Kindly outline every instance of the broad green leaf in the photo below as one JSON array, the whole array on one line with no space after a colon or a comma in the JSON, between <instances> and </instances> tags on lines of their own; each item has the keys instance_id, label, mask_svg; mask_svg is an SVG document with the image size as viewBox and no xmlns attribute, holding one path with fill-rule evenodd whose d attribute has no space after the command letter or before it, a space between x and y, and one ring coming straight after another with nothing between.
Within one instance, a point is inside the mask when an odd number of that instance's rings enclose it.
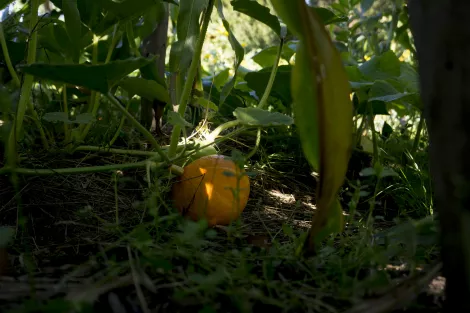
<instances>
[{"instance_id":1,"label":"broad green leaf","mask_svg":"<svg viewBox=\"0 0 470 313\"><path fill-rule=\"evenodd\" d=\"M412 95L408 93L401 93L396 89L389 83L383 80L376 80L372 86L369 92L369 101L376 101L391 102Z\"/></svg>"},{"instance_id":2,"label":"broad green leaf","mask_svg":"<svg viewBox=\"0 0 470 313\"><path fill-rule=\"evenodd\" d=\"M245 14L263 23L268 26L279 36L281 36L281 27L278 18L274 15L271 14L269 8L266 7L260 4L256 1L250 0L232 0L231 3L234 10Z\"/></svg>"},{"instance_id":3,"label":"broad green leaf","mask_svg":"<svg viewBox=\"0 0 470 313\"><path fill-rule=\"evenodd\" d=\"M324 239L326 235L339 231L342 227L342 216L341 207L338 202L337 194L343 183L348 165L352 146L352 133L353 125L352 120L353 108L350 98L351 92L347 75L338 52L318 16L313 10L309 10L307 4L301 0L295 1L271 0L276 11L294 35L300 38L300 44L297 49L296 62L292 74L291 86L294 105L294 113L303 149L311 165L319 171L319 181L316 198L317 210L308 237L306 251L314 252L319 242Z\"/></svg>"},{"instance_id":4,"label":"broad green leaf","mask_svg":"<svg viewBox=\"0 0 470 313\"><path fill-rule=\"evenodd\" d=\"M244 107L246 106L239 96L236 95L233 91L226 99L222 105L218 105L218 114L223 117L232 118L234 110L239 107ZM204 88L205 94L210 100L216 104L220 101L220 91L212 86L205 85Z\"/></svg>"},{"instance_id":5,"label":"broad green leaf","mask_svg":"<svg viewBox=\"0 0 470 313\"><path fill-rule=\"evenodd\" d=\"M336 14L328 9L320 7L313 7L315 8L310 8L315 11L318 16L321 20L321 22L325 25L334 24L332 23L347 22L348 18L344 16L342 17L337 16Z\"/></svg>"},{"instance_id":6,"label":"broad green leaf","mask_svg":"<svg viewBox=\"0 0 470 313\"><path fill-rule=\"evenodd\" d=\"M292 101L291 88L291 78L292 66L288 65L283 65L278 67L276 75L271 91L270 96L279 98L283 103L285 105L290 105ZM271 68L265 68L257 72L253 72L245 74L245 80L250 88L255 91L259 99L263 95L270 77L271 73Z\"/></svg>"},{"instance_id":7,"label":"broad green leaf","mask_svg":"<svg viewBox=\"0 0 470 313\"><path fill-rule=\"evenodd\" d=\"M272 126L291 125L295 122L291 117L281 113L277 112L270 112L262 109L256 108L237 108L232 114L240 121L242 125L253 126L265 127Z\"/></svg>"},{"instance_id":8,"label":"broad green leaf","mask_svg":"<svg viewBox=\"0 0 470 313\"><path fill-rule=\"evenodd\" d=\"M68 35L73 47L73 59L74 63L78 63L80 55L80 51L81 29L81 25L80 14L77 5L77 0L63 0L62 3L63 7L64 19L67 32Z\"/></svg>"},{"instance_id":9,"label":"broad green leaf","mask_svg":"<svg viewBox=\"0 0 470 313\"><path fill-rule=\"evenodd\" d=\"M191 63L197 40L199 36L200 30L199 22L201 14L206 8L208 0L180 0L178 17L177 22L177 41L171 45L170 54L170 72L186 71Z\"/></svg>"},{"instance_id":10,"label":"broad green leaf","mask_svg":"<svg viewBox=\"0 0 470 313\"><path fill-rule=\"evenodd\" d=\"M399 76L401 71L401 63L397 57L394 52L390 50L379 56L374 56L369 60L360 66L359 69L360 71L366 78L374 80L382 79L386 79Z\"/></svg>"},{"instance_id":11,"label":"broad green leaf","mask_svg":"<svg viewBox=\"0 0 470 313\"><path fill-rule=\"evenodd\" d=\"M108 14L112 14L112 17L118 21L122 24L126 22L135 18L138 18L147 11L151 10L152 7L156 5L161 4L161 0L141 0L137 1L133 0L116 1L110 0L101 0L103 8L107 10Z\"/></svg>"},{"instance_id":12,"label":"broad green leaf","mask_svg":"<svg viewBox=\"0 0 470 313\"><path fill-rule=\"evenodd\" d=\"M272 67L276 61L277 57L278 50L279 50L278 46L272 46L274 47L269 47L262 50L252 57L252 60L259 64L260 66L264 68L268 67ZM281 58L289 62L291 58L295 53L295 49L291 49L292 45L286 43L283 47L281 54Z\"/></svg>"},{"instance_id":13,"label":"broad green leaf","mask_svg":"<svg viewBox=\"0 0 470 313\"><path fill-rule=\"evenodd\" d=\"M224 27L229 34L228 39L231 45L231 46L235 53L234 68L234 75L230 81L222 88L220 100L219 105L224 103L225 100L230 93L235 84L238 69L244 57L244 49L238 41L231 30L230 25L226 19L223 13L223 6L222 1L217 1L217 7L218 13L223 23Z\"/></svg>"},{"instance_id":14,"label":"broad green leaf","mask_svg":"<svg viewBox=\"0 0 470 313\"><path fill-rule=\"evenodd\" d=\"M179 126L183 128L186 127L192 127L192 124L186 121L181 115L176 112L172 111L169 111L168 114L168 121L171 125L176 126L178 125Z\"/></svg>"},{"instance_id":15,"label":"broad green leaf","mask_svg":"<svg viewBox=\"0 0 470 313\"><path fill-rule=\"evenodd\" d=\"M133 59L113 61L106 64L93 65L79 64L72 64L54 65L38 63L34 63L29 65L21 65L17 67L23 72L41 78L64 83L80 86L106 94L118 81L126 76L130 73L154 61L153 59L139 58L131 58Z\"/></svg>"},{"instance_id":16,"label":"broad green leaf","mask_svg":"<svg viewBox=\"0 0 470 313\"><path fill-rule=\"evenodd\" d=\"M216 88L220 89L227 81L229 78L229 74L230 70L228 69L229 68L225 69L216 75L215 76L213 80L213 84Z\"/></svg>"},{"instance_id":17,"label":"broad green leaf","mask_svg":"<svg viewBox=\"0 0 470 313\"><path fill-rule=\"evenodd\" d=\"M218 107L216 104L209 100L203 97L201 97L197 99L196 102L197 103L201 106L207 109L212 109L210 110L218 111Z\"/></svg>"},{"instance_id":18,"label":"broad green leaf","mask_svg":"<svg viewBox=\"0 0 470 313\"><path fill-rule=\"evenodd\" d=\"M151 101L156 100L167 103L170 103L170 99L169 94L167 88L166 88L155 81L137 77L126 77L118 82L119 86L129 92L129 97L136 94Z\"/></svg>"}]
</instances>

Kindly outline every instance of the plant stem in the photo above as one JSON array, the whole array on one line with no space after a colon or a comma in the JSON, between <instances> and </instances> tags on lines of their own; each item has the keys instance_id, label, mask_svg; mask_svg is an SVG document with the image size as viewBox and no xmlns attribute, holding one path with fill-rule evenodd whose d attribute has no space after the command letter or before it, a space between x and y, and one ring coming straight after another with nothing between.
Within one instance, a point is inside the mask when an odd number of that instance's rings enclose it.
<instances>
[{"instance_id":1,"label":"plant stem","mask_svg":"<svg viewBox=\"0 0 470 313\"><path fill-rule=\"evenodd\" d=\"M33 85L34 77L26 73L23 84L21 87L21 93L18 105L16 120L16 139L20 138L20 132L23 126L24 118L27 108L31 111L35 123L39 130L42 142L45 149L49 149L49 144L46 137L38 116L30 99ZM39 0L31 0L30 4L31 10L31 14L29 28L31 33L28 42L27 64L33 64L36 60L36 55L38 36L35 30L38 20L38 14Z\"/></svg>"},{"instance_id":2,"label":"plant stem","mask_svg":"<svg viewBox=\"0 0 470 313\"><path fill-rule=\"evenodd\" d=\"M259 109L263 109L266 107L267 103L276 75L283 47L284 41L283 37L281 39L277 55L276 60L273 66L269 80L265 90L258 106Z\"/></svg>"},{"instance_id":3,"label":"plant stem","mask_svg":"<svg viewBox=\"0 0 470 313\"><path fill-rule=\"evenodd\" d=\"M192 60L186 79L181 96L178 109L178 112L183 118L192 87L199 63L198 61L200 58L201 53L208 27L215 0L209 0L208 4L204 17L201 29L196 45ZM179 125L175 125L171 135L169 152L168 156L171 158L175 155L178 142L181 132L181 128Z\"/></svg>"},{"instance_id":4,"label":"plant stem","mask_svg":"<svg viewBox=\"0 0 470 313\"><path fill-rule=\"evenodd\" d=\"M67 94L66 89L67 87L65 83L63 86L63 110L67 117L69 116L68 106L67 99ZM68 123L64 123L64 132L65 142L66 144L70 143L70 135L69 128L67 124Z\"/></svg>"},{"instance_id":5,"label":"plant stem","mask_svg":"<svg viewBox=\"0 0 470 313\"><path fill-rule=\"evenodd\" d=\"M415 157L415 155L418 149L422 131L423 128L425 123L425 119L422 111L420 115L420 120L417 128L417 132L415 137L411 153L412 156Z\"/></svg>"},{"instance_id":6,"label":"plant stem","mask_svg":"<svg viewBox=\"0 0 470 313\"><path fill-rule=\"evenodd\" d=\"M134 33L133 30L132 23L129 21L126 25L126 32L131 50L133 50L134 53L136 57L140 57L141 55L141 54L137 46L136 46Z\"/></svg>"},{"instance_id":7,"label":"plant stem","mask_svg":"<svg viewBox=\"0 0 470 313\"><path fill-rule=\"evenodd\" d=\"M369 125L372 133L373 149L373 163L375 166L375 163L379 162L378 144L376 134L374 120L375 116L374 116L372 107L371 103L368 104L369 110L369 115L368 117L369 121Z\"/></svg>"},{"instance_id":8,"label":"plant stem","mask_svg":"<svg viewBox=\"0 0 470 313\"><path fill-rule=\"evenodd\" d=\"M144 135L154 147L155 148L157 153L161 156L164 161L169 162L169 156L163 152L163 151L158 143L149 131L143 126L124 108L116 99L110 92L106 96L111 103L128 119L133 124L136 129L140 131L142 135Z\"/></svg>"},{"instance_id":9,"label":"plant stem","mask_svg":"<svg viewBox=\"0 0 470 313\"><path fill-rule=\"evenodd\" d=\"M223 131L231 127L234 127L240 124L240 121L238 120L232 120L220 125L207 136L207 140L212 142L212 140L213 142L218 135Z\"/></svg>"},{"instance_id":10,"label":"plant stem","mask_svg":"<svg viewBox=\"0 0 470 313\"><path fill-rule=\"evenodd\" d=\"M8 69L11 76L12 76L13 80L15 83L16 87L20 87L21 83L17 74L12 64L5 38L5 36L3 26L3 22L0 22L0 39L2 50L6 63Z\"/></svg>"},{"instance_id":11,"label":"plant stem","mask_svg":"<svg viewBox=\"0 0 470 313\"><path fill-rule=\"evenodd\" d=\"M261 136L261 127L259 127L257 133L256 141L254 149L246 156L245 161L251 158L257 151L259 147Z\"/></svg>"},{"instance_id":12,"label":"plant stem","mask_svg":"<svg viewBox=\"0 0 470 313\"><path fill-rule=\"evenodd\" d=\"M123 115L121 118L120 124L119 125L113 137L110 141L108 145L111 146L112 146L119 136L119 134L126 119L127 118ZM125 108L127 112L128 111L130 104L130 99L128 99L128 100Z\"/></svg>"},{"instance_id":13,"label":"plant stem","mask_svg":"<svg viewBox=\"0 0 470 313\"><path fill-rule=\"evenodd\" d=\"M142 156L155 157L156 153L155 152L136 150L119 149L113 148L109 148L94 146L79 146L73 151L86 151L99 152L103 152L117 154L121 154L137 156Z\"/></svg>"},{"instance_id":14,"label":"plant stem","mask_svg":"<svg viewBox=\"0 0 470 313\"><path fill-rule=\"evenodd\" d=\"M145 168L148 164L148 160L132 163L117 164L101 166L81 167L70 168L48 169L38 169L20 168L16 168L4 167L0 169L0 176L8 173L13 173L27 175L32 175L45 176L57 174L78 174L91 173L111 171L129 169L141 168ZM161 163L155 163L155 167L162 167L168 165L162 161Z\"/></svg>"}]
</instances>

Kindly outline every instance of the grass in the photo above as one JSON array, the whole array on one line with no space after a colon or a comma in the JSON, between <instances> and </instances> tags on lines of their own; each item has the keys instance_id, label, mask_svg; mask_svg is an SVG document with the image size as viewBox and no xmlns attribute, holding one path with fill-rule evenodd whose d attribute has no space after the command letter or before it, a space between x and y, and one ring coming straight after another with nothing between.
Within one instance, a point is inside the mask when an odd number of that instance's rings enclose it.
<instances>
[{"instance_id":1,"label":"grass","mask_svg":"<svg viewBox=\"0 0 470 313\"><path fill-rule=\"evenodd\" d=\"M354 209L357 213L345 212L348 223L343 233L326 243L314 259L295 258L294 252L302 241L315 211L314 178L300 152L295 137L269 132L247 170L256 174L251 180L250 200L240 220L232 226L208 229L203 221L196 223L185 220L170 207L168 193L171 183L163 176L148 189L144 171L125 171L116 182L112 174L100 173L84 175L24 178L21 194L28 228L19 235L9 250L11 265L7 277L0 277L0 311L5 312L108 312L114 306L126 307L129 313L132 307L139 307L144 312L250 312L262 309L274 312L341 312L352 307L366 305L371 301L386 303L391 288L398 288L409 279L416 280L433 268L438 259L434 222L428 218L420 220L403 219L405 212L391 216L379 213L387 201L378 196L372 227L365 227L364 220L369 208L367 191L374 188L374 181L360 176L352 163L342 196L344 208ZM405 204L410 208L420 207L419 212L411 214L415 219L424 217L423 209L428 207L426 195L419 196L426 178L425 171L412 164L402 168L399 176L391 178L378 189L395 201L391 211L406 211ZM63 167L95 165L137 160L122 156L84 154L71 158L26 155L25 162L28 166ZM436 275L426 278L411 305L406 298L397 296L395 303L417 313L423 305L426 312L438 311L442 292ZM17 215L13 192L6 178L0 179L0 225L16 226ZM234 148L248 151L253 139L248 133L219 147L224 155ZM367 157L360 153L357 168L367 166ZM120 226L115 225L116 204L119 212Z\"/></svg>"}]
</instances>

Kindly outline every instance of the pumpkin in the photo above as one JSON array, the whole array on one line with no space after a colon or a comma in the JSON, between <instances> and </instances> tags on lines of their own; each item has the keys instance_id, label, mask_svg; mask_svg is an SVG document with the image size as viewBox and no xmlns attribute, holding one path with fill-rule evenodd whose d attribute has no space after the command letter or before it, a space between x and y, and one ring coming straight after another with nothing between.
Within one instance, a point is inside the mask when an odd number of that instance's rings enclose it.
<instances>
[{"instance_id":1,"label":"pumpkin","mask_svg":"<svg viewBox=\"0 0 470 313\"><path fill-rule=\"evenodd\" d=\"M244 209L248 201L250 190L250 182L248 176L243 174L244 170L239 168L234 161L225 156L219 155L209 155L198 159L185 166L183 173L172 187L172 197L173 203L182 215L186 216L195 221L202 219L206 219L209 226L222 225L227 225L238 218ZM238 202L235 196L237 188L237 179L238 181Z\"/></svg>"}]
</instances>

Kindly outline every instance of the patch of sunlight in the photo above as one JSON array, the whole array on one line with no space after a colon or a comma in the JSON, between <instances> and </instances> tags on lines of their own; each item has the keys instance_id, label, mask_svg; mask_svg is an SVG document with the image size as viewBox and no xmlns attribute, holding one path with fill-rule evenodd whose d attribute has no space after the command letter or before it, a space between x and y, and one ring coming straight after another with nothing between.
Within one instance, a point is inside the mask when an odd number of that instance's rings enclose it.
<instances>
[{"instance_id":1,"label":"patch of sunlight","mask_svg":"<svg viewBox=\"0 0 470 313\"><path fill-rule=\"evenodd\" d=\"M212 183L208 182L205 183L205 188L207 196L208 196L208 200L211 200L213 192L214 187Z\"/></svg>"},{"instance_id":2,"label":"patch of sunlight","mask_svg":"<svg viewBox=\"0 0 470 313\"><path fill-rule=\"evenodd\" d=\"M303 205L313 210L316 210L317 209L316 205L313 204L309 202L302 202L302 206Z\"/></svg>"},{"instance_id":3,"label":"patch of sunlight","mask_svg":"<svg viewBox=\"0 0 470 313\"><path fill-rule=\"evenodd\" d=\"M272 190L268 191L268 194L272 196L281 202L285 204L294 204L295 202L295 197L291 194L285 194L277 190Z\"/></svg>"},{"instance_id":4,"label":"patch of sunlight","mask_svg":"<svg viewBox=\"0 0 470 313\"><path fill-rule=\"evenodd\" d=\"M0 120L0 125L1 127L4 123L4 121L2 120Z\"/></svg>"}]
</instances>

